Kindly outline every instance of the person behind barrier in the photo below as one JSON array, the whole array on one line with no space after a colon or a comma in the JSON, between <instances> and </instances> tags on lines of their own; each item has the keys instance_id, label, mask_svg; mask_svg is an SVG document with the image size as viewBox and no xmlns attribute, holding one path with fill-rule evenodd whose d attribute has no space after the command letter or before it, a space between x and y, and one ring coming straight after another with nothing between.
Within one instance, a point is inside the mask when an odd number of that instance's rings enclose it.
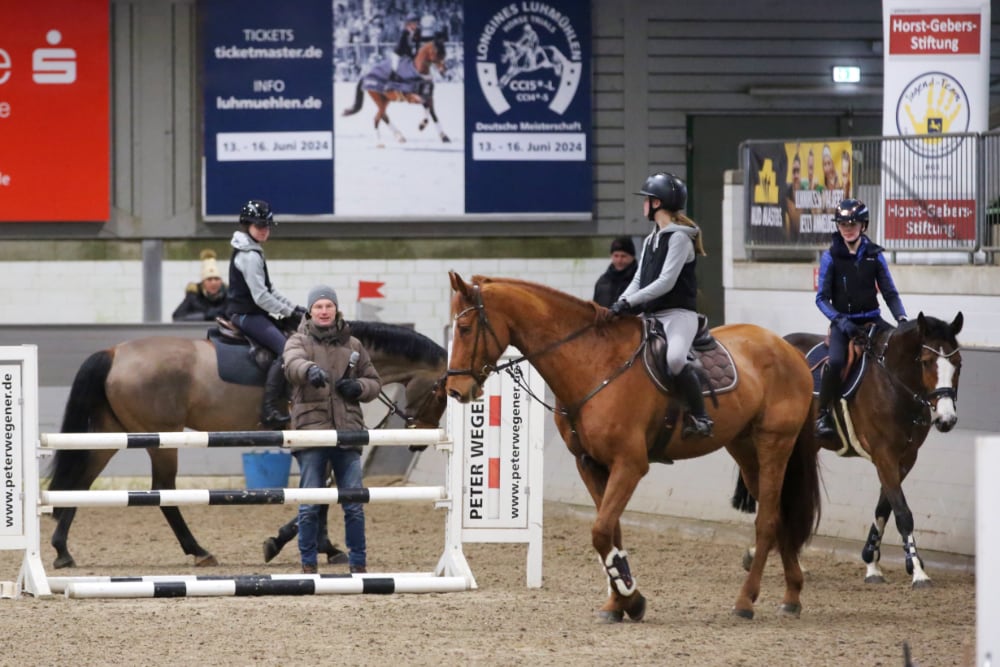
<instances>
[{"instance_id":1,"label":"person behind barrier","mask_svg":"<svg viewBox=\"0 0 1000 667\"><path fill-rule=\"evenodd\" d=\"M683 181L672 174L657 171L647 178L638 194L644 197L644 214L656 225L643 243L637 272L619 300L614 303L608 312L610 317L616 317L638 310L653 316L662 324L667 341L667 364L678 392L688 405L691 418L682 434L711 437L714 424L705 409L700 380L688 357L699 324L696 308L697 286L695 270L697 255L705 255L700 228L689 218L680 212L686 206L687 190Z\"/></svg>"},{"instance_id":2,"label":"person behind barrier","mask_svg":"<svg viewBox=\"0 0 1000 667\"><path fill-rule=\"evenodd\" d=\"M350 327L339 312L336 292L325 284L311 289L308 296L309 317L289 339L284 352L286 377L292 386L291 409L292 427L297 430L335 429L339 431L357 431L366 429L360 403L376 399L381 389L381 380L366 350L359 340L351 335ZM320 488L325 486L327 463L331 466L338 491L363 488L360 448L339 445L334 447L311 447L294 451L300 470L300 488ZM349 551L350 572L366 572L366 547L364 509L362 503L343 503L346 545ZM299 506L298 527L298 542L303 573L317 573L318 504L304 504Z\"/></svg>"},{"instance_id":3,"label":"person behind barrier","mask_svg":"<svg viewBox=\"0 0 1000 667\"><path fill-rule=\"evenodd\" d=\"M822 377L818 402L818 416L815 427L817 437L825 438L834 437L835 432L830 411L831 403L840 395L842 374L845 367L850 340L861 335L863 326L870 323L887 328L891 326L882 319L877 296L879 290L898 324L907 320L906 313L892 277L882 248L871 241L865 234L869 223L869 209L858 199L845 199L838 204L833 217L838 229L832 235L832 245L821 255L815 302L818 308L831 322L829 333L829 360Z\"/></svg>"},{"instance_id":4,"label":"person behind barrier","mask_svg":"<svg viewBox=\"0 0 1000 667\"><path fill-rule=\"evenodd\" d=\"M606 308L611 306L621 295L634 277L638 264L635 258L635 247L631 237L623 236L613 240L610 247L610 263L607 269L597 280L595 286L593 300L600 305Z\"/></svg>"},{"instance_id":5,"label":"person behind barrier","mask_svg":"<svg viewBox=\"0 0 1000 667\"><path fill-rule=\"evenodd\" d=\"M270 205L264 200L250 200L243 206L239 219L240 230L235 231L230 243L233 249L230 264L227 314L230 320L242 331L275 354L275 358L268 371L261 411L261 422L267 428L282 429L289 420L284 404L285 389L281 357L285 344L286 336L278 327L276 318L283 318L282 325L289 330L296 330L306 312L305 308L296 305L272 286L262 246L269 239L272 227L276 226Z\"/></svg>"},{"instance_id":6,"label":"person behind barrier","mask_svg":"<svg viewBox=\"0 0 1000 667\"><path fill-rule=\"evenodd\" d=\"M200 283L191 282L187 284L183 301L174 311L172 315L172 321L176 322L189 321L211 321L226 314L227 302L227 286L223 281L216 262L216 254L213 250L207 249L201 252L200 257L202 262L201 277Z\"/></svg>"}]
</instances>

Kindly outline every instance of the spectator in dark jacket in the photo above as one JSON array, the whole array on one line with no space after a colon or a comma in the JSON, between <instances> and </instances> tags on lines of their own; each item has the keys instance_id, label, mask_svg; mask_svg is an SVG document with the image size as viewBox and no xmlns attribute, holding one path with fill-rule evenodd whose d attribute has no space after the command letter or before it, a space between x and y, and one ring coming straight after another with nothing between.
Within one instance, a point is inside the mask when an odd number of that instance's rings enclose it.
<instances>
[{"instance_id":1,"label":"spectator in dark jacket","mask_svg":"<svg viewBox=\"0 0 1000 667\"><path fill-rule=\"evenodd\" d=\"M223 281L216 262L216 253L209 249L201 251L202 270L200 282L189 282L186 287L184 299L171 315L174 322L191 321L211 321L220 316L225 315L226 308L227 286Z\"/></svg>"},{"instance_id":2,"label":"spectator in dark jacket","mask_svg":"<svg viewBox=\"0 0 1000 667\"><path fill-rule=\"evenodd\" d=\"M610 247L610 256L611 262L607 269L597 281L595 285L593 300L606 308L614 304L632 280L638 266L635 256L635 247L631 238L627 236L615 238Z\"/></svg>"}]
</instances>

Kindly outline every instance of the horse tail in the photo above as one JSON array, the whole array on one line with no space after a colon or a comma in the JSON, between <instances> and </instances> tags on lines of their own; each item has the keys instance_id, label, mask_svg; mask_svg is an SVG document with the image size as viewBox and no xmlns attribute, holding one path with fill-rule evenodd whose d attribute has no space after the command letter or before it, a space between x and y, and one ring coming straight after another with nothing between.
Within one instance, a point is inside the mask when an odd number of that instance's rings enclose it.
<instances>
[{"instance_id":1,"label":"horse tail","mask_svg":"<svg viewBox=\"0 0 1000 667\"><path fill-rule=\"evenodd\" d=\"M786 467L780 502L781 522L784 529L779 531L778 538L783 548L798 552L804 546L818 526L820 519L820 479L818 463L818 448L814 440L812 419L807 418L797 438Z\"/></svg>"},{"instance_id":2,"label":"horse tail","mask_svg":"<svg viewBox=\"0 0 1000 667\"><path fill-rule=\"evenodd\" d=\"M359 80L356 86L355 98L353 106L351 108L343 109L342 116L348 116L357 113L361 108L363 104L364 98L362 86L362 80Z\"/></svg>"},{"instance_id":3,"label":"horse tail","mask_svg":"<svg viewBox=\"0 0 1000 667\"><path fill-rule=\"evenodd\" d=\"M110 408L105 389L105 383L112 365L113 357L110 351L105 350L93 353L80 367L72 383L64 414L61 433L84 433L90 430L93 417L98 410ZM51 464L49 490L77 490L91 452L84 450L56 450ZM54 508L53 515L58 519L62 508Z\"/></svg>"},{"instance_id":4,"label":"horse tail","mask_svg":"<svg viewBox=\"0 0 1000 667\"><path fill-rule=\"evenodd\" d=\"M742 475L738 475L736 486L734 493L731 499L731 503L733 508L741 512L752 514L756 512L756 500L750 493L743 480Z\"/></svg>"}]
</instances>

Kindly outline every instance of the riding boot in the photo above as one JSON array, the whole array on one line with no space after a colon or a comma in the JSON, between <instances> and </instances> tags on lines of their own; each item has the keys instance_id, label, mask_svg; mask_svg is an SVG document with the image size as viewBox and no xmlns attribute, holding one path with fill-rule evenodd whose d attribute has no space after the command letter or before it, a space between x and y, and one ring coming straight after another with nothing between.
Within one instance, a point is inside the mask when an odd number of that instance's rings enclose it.
<instances>
[{"instance_id":1,"label":"riding boot","mask_svg":"<svg viewBox=\"0 0 1000 667\"><path fill-rule=\"evenodd\" d=\"M682 370L675 378L675 384L681 397L687 402L690 413L690 423L684 426L683 436L687 437L694 435L705 437L712 437L714 423L707 413L705 407L700 380L691 364L686 364Z\"/></svg>"},{"instance_id":2,"label":"riding boot","mask_svg":"<svg viewBox=\"0 0 1000 667\"><path fill-rule=\"evenodd\" d=\"M838 373L832 371L827 365L823 370L818 401L818 414L815 426L815 435L819 438L834 438L836 434L830 407L839 392L840 386Z\"/></svg>"},{"instance_id":3,"label":"riding boot","mask_svg":"<svg viewBox=\"0 0 1000 667\"><path fill-rule=\"evenodd\" d=\"M271 364L267 373L261 411L261 422L264 427L274 430L282 430L288 425L290 418L287 412L287 384L284 374L282 357L278 357Z\"/></svg>"}]
</instances>

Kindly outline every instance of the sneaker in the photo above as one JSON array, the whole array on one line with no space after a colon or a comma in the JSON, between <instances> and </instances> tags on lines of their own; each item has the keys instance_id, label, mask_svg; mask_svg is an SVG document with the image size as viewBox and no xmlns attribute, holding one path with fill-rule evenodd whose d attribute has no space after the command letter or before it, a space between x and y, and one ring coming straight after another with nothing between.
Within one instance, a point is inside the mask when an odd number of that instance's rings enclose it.
<instances>
[{"instance_id":1,"label":"sneaker","mask_svg":"<svg viewBox=\"0 0 1000 667\"><path fill-rule=\"evenodd\" d=\"M362 565L356 566L358 565L351 565L350 568L350 573L354 574L357 573L367 573L366 566Z\"/></svg>"},{"instance_id":2,"label":"sneaker","mask_svg":"<svg viewBox=\"0 0 1000 667\"><path fill-rule=\"evenodd\" d=\"M307 564L303 563L301 569L303 574L318 574L318 569L316 564Z\"/></svg>"}]
</instances>

